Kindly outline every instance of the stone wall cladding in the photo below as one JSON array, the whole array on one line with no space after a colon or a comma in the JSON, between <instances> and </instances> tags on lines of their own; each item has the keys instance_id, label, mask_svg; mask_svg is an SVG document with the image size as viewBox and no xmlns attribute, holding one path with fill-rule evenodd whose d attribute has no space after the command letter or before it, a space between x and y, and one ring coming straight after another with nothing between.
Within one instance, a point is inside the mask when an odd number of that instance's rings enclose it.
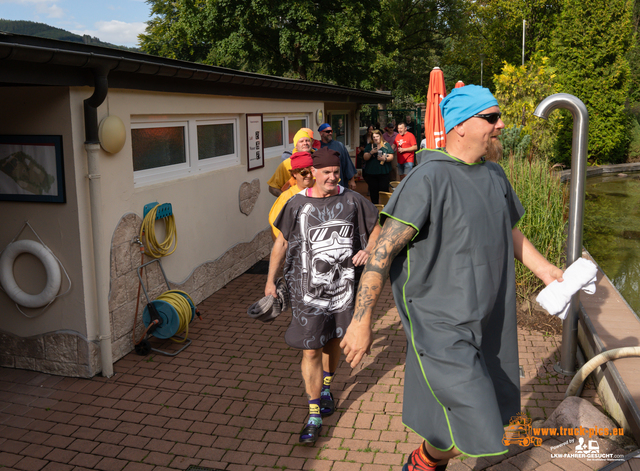
<instances>
[{"instance_id":1,"label":"stone wall cladding","mask_svg":"<svg viewBox=\"0 0 640 471\"><path fill-rule=\"evenodd\" d=\"M113 361L118 360L134 349L132 334L139 280L136 272L142 261L138 243L132 243L139 234L142 220L137 214L129 213L121 218L112 238L111 250L109 308L112 331ZM269 228L265 228L253 238L251 242L236 244L216 260L206 262L196 267L186 280L179 283L169 280L170 288L184 291L189 294L196 305L242 274L271 252L272 242ZM154 263L143 269L142 278L150 298L154 299L167 290L159 265ZM143 335L142 313L147 300L141 290L137 322L135 329L136 340ZM153 259L145 255L143 264Z\"/></svg>"},{"instance_id":2,"label":"stone wall cladding","mask_svg":"<svg viewBox=\"0 0 640 471\"><path fill-rule=\"evenodd\" d=\"M98 373L99 367L99 361L98 346L85 337L74 331L58 331L27 338L23 338L0 330L0 366L37 371L47 373L75 377L91 377Z\"/></svg>"},{"instance_id":3,"label":"stone wall cladding","mask_svg":"<svg viewBox=\"0 0 640 471\"><path fill-rule=\"evenodd\" d=\"M91 378L101 371L99 343L90 341L77 332L65 330L24 338L0 330L0 367L24 369L65 376ZM133 350L132 333L138 287L137 269L141 263L139 245L132 242L139 233L142 220L135 214L126 214L120 221L112 237L111 250L109 308L114 362ZM266 228L255 236L251 242L237 244L216 260L205 262L197 267L182 284L169 281L171 289L178 289L188 293L196 305L250 268L270 252L272 245L270 230ZM158 264L152 264L144 269L143 279L150 297L155 299L166 290L166 285ZM141 290L139 311L135 332L136 338L140 338L144 331L142 312L147 300ZM144 264L152 259L144 255Z\"/></svg>"}]
</instances>

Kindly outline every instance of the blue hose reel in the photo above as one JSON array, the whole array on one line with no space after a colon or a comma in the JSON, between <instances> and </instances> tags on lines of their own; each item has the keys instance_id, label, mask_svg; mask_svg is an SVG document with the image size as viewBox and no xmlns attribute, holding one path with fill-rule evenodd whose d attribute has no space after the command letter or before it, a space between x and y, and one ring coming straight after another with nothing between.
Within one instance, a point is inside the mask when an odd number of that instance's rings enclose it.
<instances>
[{"instance_id":1,"label":"blue hose reel","mask_svg":"<svg viewBox=\"0 0 640 471\"><path fill-rule=\"evenodd\" d=\"M188 326L199 313L189 295L183 291L171 290L168 280L159 259L155 259L140 266L137 271L140 284L148 301L143 311L142 318L146 333L145 338L135 345L135 352L140 355L147 355L151 350L170 356L175 356L191 344L191 339L178 335L187 330ZM162 299L158 299L151 301L141 277L142 269L154 262L158 262L168 290L159 297L172 298L177 302L172 303ZM180 349L174 352L168 352L151 347L148 340L150 336L160 339L171 339L184 344ZM180 308L182 315L176 308L176 304Z\"/></svg>"},{"instance_id":2,"label":"blue hose reel","mask_svg":"<svg viewBox=\"0 0 640 471\"><path fill-rule=\"evenodd\" d=\"M161 339L168 339L174 337L178 332L180 324L179 314L173 305L166 301L162 300L154 300L149 303L144 309L142 318L146 329L150 325L153 317L150 310L149 304L154 307L161 321L152 331L150 328L150 333L155 337ZM188 302L191 308L191 318L189 322L193 321L196 315L196 309L193 303L189 297L183 295Z\"/></svg>"}]
</instances>

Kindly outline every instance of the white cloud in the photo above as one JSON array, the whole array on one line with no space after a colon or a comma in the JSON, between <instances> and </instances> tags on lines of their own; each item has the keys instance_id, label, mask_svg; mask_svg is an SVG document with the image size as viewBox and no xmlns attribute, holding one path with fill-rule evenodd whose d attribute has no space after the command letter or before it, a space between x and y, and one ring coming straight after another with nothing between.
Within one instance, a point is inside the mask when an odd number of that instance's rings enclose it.
<instances>
[{"instance_id":1,"label":"white cloud","mask_svg":"<svg viewBox=\"0 0 640 471\"><path fill-rule=\"evenodd\" d=\"M38 15L43 15L49 18L63 18L65 13L63 9L57 5L58 0L0 0L0 4L17 5L21 7L30 9Z\"/></svg>"},{"instance_id":2,"label":"white cloud","mask_svg":"<svg viewBox=\"0 0 640 471\"><path fill-rule=\"evenodd\" d=\"M51 5L43 6L45 5L38 4L37 8L37 12L43 14L47 15L47 17L52 18L62 18L65 16L62 8L55 4Z\"/></svg>"},{"instance_id":3,"label":"white cloud","mask_svg":"<svg viewBox=\"0 0 640 471\"><path fill-rule=\"evenodd\" d=\"M128 23L116 20L110 21L100 21L95 23L93 30L73 31L76 34L84 35L85 34L98 38L102 41L118 45L136 46L138 42L137 36L145 31L146 23L142 22L136 22Z\"/></svg>"}]
</instances>

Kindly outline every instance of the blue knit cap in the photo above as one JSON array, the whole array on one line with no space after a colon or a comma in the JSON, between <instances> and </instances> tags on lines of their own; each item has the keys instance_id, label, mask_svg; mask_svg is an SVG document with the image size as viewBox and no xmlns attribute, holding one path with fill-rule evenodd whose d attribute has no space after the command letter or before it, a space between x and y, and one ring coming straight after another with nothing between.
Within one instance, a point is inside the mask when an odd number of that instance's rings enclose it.
<instances>
[{"instance_id":1,"label":"blue knit cap","mask_svg":"<svg viewBox=\"0 0 640 471\"><path fill-rule=\"evenodd\" d=\"M466 86L455 89L441 101L440 107L445 126L445 132L447 133L457 125L465 121L474 115L493 106L498 106L498 102L488 89L477 85L466 85Z\"/></svg>"}]
</instances>

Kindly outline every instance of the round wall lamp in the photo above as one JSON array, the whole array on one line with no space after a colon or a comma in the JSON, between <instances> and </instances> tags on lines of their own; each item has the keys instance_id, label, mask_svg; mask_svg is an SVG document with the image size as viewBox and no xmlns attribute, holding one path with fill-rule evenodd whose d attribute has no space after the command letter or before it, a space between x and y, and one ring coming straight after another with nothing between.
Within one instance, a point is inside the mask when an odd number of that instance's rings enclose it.
<instances>
[{"instance_id":1,"label":"round wall lamp","mask_svg":"<svg viewBox=\"0 0 640 471\"><path fill-rule=\"evenodd\" d=\"M108 153L114 154L120 151L124 146L126 139L126 130L124 124L120 118L114 115L103 118L99 126L99 139L101 147Z\"/></svg>"}]
</instances>

